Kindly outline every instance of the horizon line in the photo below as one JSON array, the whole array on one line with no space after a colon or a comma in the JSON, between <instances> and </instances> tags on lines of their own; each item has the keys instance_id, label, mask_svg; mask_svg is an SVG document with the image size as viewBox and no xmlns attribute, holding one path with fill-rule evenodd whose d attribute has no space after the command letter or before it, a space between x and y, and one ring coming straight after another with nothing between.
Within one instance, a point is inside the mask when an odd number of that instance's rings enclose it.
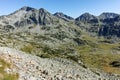
<instances>
[{"instance_id":1,"label":"horizon line","mask_svg":"<svg viewBox=\"0 0 120 80\"><path fill-rule=\"evenodd\" d=\"M53 13L46 9L42 7L40 8L36 8L29 6L23 6L23 7L16 9L16 10L6 14L0 14L0 18L2 16L6 16L11 14L21 9L22 8L27 7L32 8L37 10L42 9L43 9L52 14L52 15L56 13L63 13L63 14L71 17L75 19L76 18L77 18L82 15L86 13L88 13L89 14L97 17L104 13L112 13L120 15L120 13L118 13L110 11L102 12L99 14L92 14L92 13L87 11L82 13L77 17L71 16L66 13L65 13L61 11L57 11Z\"/></svg>"}]
</instances>

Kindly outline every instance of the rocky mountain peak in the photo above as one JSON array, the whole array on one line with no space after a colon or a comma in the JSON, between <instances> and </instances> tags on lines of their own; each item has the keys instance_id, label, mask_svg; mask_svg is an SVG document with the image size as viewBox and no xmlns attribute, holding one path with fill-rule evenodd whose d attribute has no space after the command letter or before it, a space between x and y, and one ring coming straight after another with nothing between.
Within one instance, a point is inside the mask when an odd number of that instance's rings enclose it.
<instances>
[{"instance_id":1,"label":"rocky mountain peak","mask_svg":"<svg viewBox=\"0 0 120 80\"><path fill-rule=\"evenodd\" d=\"M76 21L89 21L93 19L97 19L97 17L89 13L85 13L83 14L77 18L76 17Z\"/></svg>"},{"instance_id":2,"label":"rocky mountain peak","mask_svg":"<svg viewBox=\"0 0 120 80\"><path fill-rule=\"evenodd\" d=\"M23 7L19 10L31 11L36 10L36 9L31 7L25 6Z\"/></svg>"},{"instance_id":3,"label":"rocky mountain peak","mask_svg":"<svg viewBox=\"0 0 120 80\"><path fill-rule=\"evenodd\" d=\"M81 15L82 16L90 16L93 15L87 12Z\"/></svg>"},{"instance_id":4,"label":"rocky mountain peak","mask_svg":"<svg viewBox=\"0 0 120 80\"><path fill-rule=\"evenodd\" d=\"M62 19L66 21L74 20L75 19L61 12L57 12L53 15L55 16Z\"/></svg>"},{"instance_id":5,"label":"rocky mountain peak","mask_svg":"<svg viewBox=\"0 0 120 80\"><path fill-rule=\"evenodd\" d=\"M41 9L40 7L39 12L44 13L49 13L46 9L42 8Z\"/></svg>"},{"instance_id":6,"label":"rocky mountain peak","mask_svg":"<svg viewBox=\"0 0 120 80\"><path fill-rule=\"evenodd\" d=\"M118 16L118 14L114 13L105 12L99 15L100 20L101 19L114 18Z\"/></svg>"},{"instance_id":7,"label":"rocky mountain peak","mask_svg":"<svg viewBox=\"0 0 120 80\"><path fill-rule=\"evenodd\" d=\"M39 11L38 17L37 17L40 25L47 25L52 24L56 21L57 17L54 16L49 12L45 9L44 8L40 8Z\"/></svg>"},{"instance_id":8,"label":"rocky mountain peak","mask_svg":"<svg viewBox=\"0 0 120 80\"><path fill-rule=\"evenodd\" d=\"M27 14L25 13L32 11L33 12L38 10L36 9L31 7L25 6L21 8L12 13L8 15L7 16L11 17L12 15L12 17L16 15L16 17L21 17L25 15L23 14Z\"/></svg>"}]
</instances>

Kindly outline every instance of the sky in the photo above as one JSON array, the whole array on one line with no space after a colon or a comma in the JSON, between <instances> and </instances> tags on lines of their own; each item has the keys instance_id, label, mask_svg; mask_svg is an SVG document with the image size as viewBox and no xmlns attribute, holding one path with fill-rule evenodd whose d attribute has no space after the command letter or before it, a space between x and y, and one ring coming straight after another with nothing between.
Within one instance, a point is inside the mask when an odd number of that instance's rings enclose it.
<instances>
[{"instance_id":1,"label":"sky","mask_svg":"<svg viewBox=\"0 0 120 80\"><path fill-rule=\"evenodd\" d=\"M42 8L46 9L48 11L53 14L56 12L62 12L66 14L75 18L86 12L90 13L97 16L104 12L112 12L120 14L120 0L0 0L0 15L6 15L11 13L19 9L24 6L27 6L32 7L37 9Z\"/></svg>"}]
</instances>

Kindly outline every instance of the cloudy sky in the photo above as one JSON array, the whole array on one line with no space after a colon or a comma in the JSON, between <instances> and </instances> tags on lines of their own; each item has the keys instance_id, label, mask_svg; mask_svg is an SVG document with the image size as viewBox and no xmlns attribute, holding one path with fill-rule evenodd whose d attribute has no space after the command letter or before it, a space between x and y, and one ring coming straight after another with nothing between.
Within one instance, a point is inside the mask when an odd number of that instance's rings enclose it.
<instances>
[{"instance_id":1,"label":"cloudy sky","mask_svg":"<svg viewBox=\"0 0 120 80\"><path fill-rule=\"evenodd\" d=\"M15 11L24 6L29 6L37 9L41 8L45 8L47 10L52 13L58 12L62 12L75 18L86 12L88 12L92 14L97 15L101 14L103 12L112 12L120 14L120 0L0 0L0 15L5 15L10 14L10 13Z\"/></svg>"}]
</instances>

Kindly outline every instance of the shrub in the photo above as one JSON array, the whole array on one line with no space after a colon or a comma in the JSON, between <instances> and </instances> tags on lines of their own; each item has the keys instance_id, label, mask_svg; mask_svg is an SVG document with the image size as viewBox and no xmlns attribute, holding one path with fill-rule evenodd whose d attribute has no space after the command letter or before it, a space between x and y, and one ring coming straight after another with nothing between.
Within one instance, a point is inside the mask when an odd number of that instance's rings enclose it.
<instances>
[{"instance_id":1,"label":"shrub","mask_svg":"<svg viewBox=\"0 0 120 80\"><path fill-rule=\"evenodd\" d=\"M21 49L23 52L32 53L33 49L33 46L31 45L27 45L21 48Z\"/></svg>"}]
</instances>

